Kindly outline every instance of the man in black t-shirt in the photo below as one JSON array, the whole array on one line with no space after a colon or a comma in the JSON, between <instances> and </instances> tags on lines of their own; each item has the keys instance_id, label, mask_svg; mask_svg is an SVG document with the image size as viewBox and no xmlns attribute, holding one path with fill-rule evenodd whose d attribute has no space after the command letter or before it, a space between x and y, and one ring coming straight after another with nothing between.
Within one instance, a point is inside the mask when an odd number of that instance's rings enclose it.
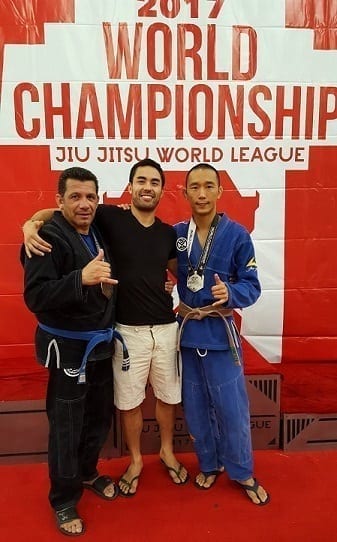
<instances>
[{"instance_id":1,"label":"man in black t-shirt","mask_svg":"<svg viewBox=\"0 0 337 542\"><path fill-rule=\"evenodd\" d=\"M173 454L173 433L175 418L175 405L181 402L181 384L176 361L176 351L178 328L173 309L171 296L165 290L166 270L176 271L176 237L173 227L163 223L154 215L163 193L165 178L160 165L150 159L144 159L133 166L130 172L128 189L131 195L131 208L128 212L113 206L99 205L95 220L111 249L117 267L118 287L116 311L117 328L124 338L130 357L130 367L127 371L117 342L113 363L114 377L115 404L120 409L125 440L130 454L130 465L119 481L120 495L133 496L136 492L143 465L140 442L143 423L141 405L145 397L145 387L148 379L152 385L156 399L156 417L160 428L161 440L160 458L175 484L180 485L188 481L188 473ZM30 238L25 237L28 251L40 253L51 248L38 235L36 229L25 227L25 233L29 232ZM38 212L33 218L47 219L48 215Z\"/></svg>"}]
</instances>

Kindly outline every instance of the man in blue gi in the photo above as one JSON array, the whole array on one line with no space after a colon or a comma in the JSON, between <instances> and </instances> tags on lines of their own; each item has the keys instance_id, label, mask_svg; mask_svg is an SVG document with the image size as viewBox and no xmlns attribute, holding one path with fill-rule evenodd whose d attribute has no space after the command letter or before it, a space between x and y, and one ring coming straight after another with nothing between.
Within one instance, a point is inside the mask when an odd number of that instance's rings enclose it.
<instances>
[{"instance_id":1,"label":"man in blue gi","mask_svg":"<svg viewBox=\"0 0 337 542\"><path fill-rule=\"evenodd\" d=\"M252 241L244 227L228 218L217 214L216 204L222 193L218 171L209 164L198 164L187 173L184 194L191 207L192 220L176 224L178 257L178 291L180 299L179 313L180 319L180 346L183 370L183 400L185 416L201 469L195 480L196 487L206 490L214 484L219 473L225 469L231 479L239 483L254 504L263 505L269 501L268 494L253 476L253 462L251 440L249 407L242 362L242 355L240 338L233 319L233 309L248 307L256 302L261 293Z\"/></svg>"},{"instance_id":2,"label":"man in blue gi","mask_svg":"<svg viewBox=\"0 0 337 542\"><path fill-rule=\"evenodd\" d=\"M46 407L49 423L48 459L50 482L49 501L54 510L58 528L64 535L75 536L83 534L86 528L76 508L85 487L107 500L112 500L118 495L118 488L108 476L98 476L97 462L111 425L113 413L113 379L111 363L113 348L112 340L115 332L112 328L115 317L115 306L112 286L118 282L111 278L112 266L107 247L98 230L92 224L98 204L98 182L94 174L84 168L70 168L61 173L56 198L59 210L55 211L50 222L42 227L41 231L47 241L53 245L53 251L45 254L43 258L34 255L24 261L25 273L24 298L29 309L36 315L38 322L35 338L37 360L49 369Z\"/></svg>"}]
</instances>

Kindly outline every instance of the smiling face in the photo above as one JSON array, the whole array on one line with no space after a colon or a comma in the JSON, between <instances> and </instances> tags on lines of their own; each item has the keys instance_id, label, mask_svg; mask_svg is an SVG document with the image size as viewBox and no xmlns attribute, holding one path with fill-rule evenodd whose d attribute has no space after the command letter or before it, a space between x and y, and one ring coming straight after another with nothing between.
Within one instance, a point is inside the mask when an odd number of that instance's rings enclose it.
<instances>
[{"instance_id":1,"label":"smiling face","mask_svg":"<svg viewBox=\"0 0 337 542\"><path fill-rule=\"evenodd\" d=\"M98 197L94 181L81 181L69 178L66 181L66 189L64 195L57 194L56 199L58 206L66 220L81 234L87 234L95 215L98 203Z\"/></svg>"},{"instance_id":2,"label":"smiling face","mask_svg":"<svg viewBox=\"0 0 337 542\"><path fill-rule=\"evenodd\" d=\"M215 171L210 168L198 168L191 171L187 179L184 194L191 206L193 216L213 216L216 212L216 208L217 200L222 196L222 188L219 184L219 181Z\"/></svg>"},{"instance_id":3,"label":"smiling face","mask_svg":"<svg viewBox=\"0 0 337 542\"><path fill-rule=\"evenodd\" d=\"M133 207L140 211L152 212L156 209L163 194L162 180L159 172L154 167L148 166L141 166L136 169L132 182L128 186L128 190L131 195L131 202Z\"/></svg>"}]
</instances>

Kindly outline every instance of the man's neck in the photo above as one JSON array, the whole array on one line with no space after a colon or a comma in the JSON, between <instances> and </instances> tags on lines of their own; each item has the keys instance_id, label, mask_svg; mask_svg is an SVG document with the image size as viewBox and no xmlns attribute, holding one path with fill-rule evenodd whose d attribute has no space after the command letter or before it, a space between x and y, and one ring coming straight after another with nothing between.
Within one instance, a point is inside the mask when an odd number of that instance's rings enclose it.
<instances>
[{"instance_id":1,"label":"man's neck","mask_svg":"<svg viewBox=\"0 0 337 542\"><path fill-rule=\"evenodd\" d=\"M89 235L91 232L91 228L89 227L87 228L75 228L78 234L79 233L81 235Z\"/></svg>"},{"instance_id":2,"label":"man's neck","mask_svg":"<svg viewBox=\"0 0 337 542\"><path fill-rule=\"evenodd\" d=\"M203 215L193 215L193 219L196 225L197 229L197 230L202 231L209 230L213 220L216 215L216 210L212 213L213 214L201 216Z\"/></svg>"},{"instance_id":3,"label":"man's neck","mask_svg":"<svg viewBox=\"0 0 337 542\"><path fill-rule=\"evenodd\" d=\"M144 211L137 209L132 203L131 206L131 212L133 215L140 223L141 224L146 227L150 226L154 223L155 219L155 211Z\"/></svg>"}]
</instances>

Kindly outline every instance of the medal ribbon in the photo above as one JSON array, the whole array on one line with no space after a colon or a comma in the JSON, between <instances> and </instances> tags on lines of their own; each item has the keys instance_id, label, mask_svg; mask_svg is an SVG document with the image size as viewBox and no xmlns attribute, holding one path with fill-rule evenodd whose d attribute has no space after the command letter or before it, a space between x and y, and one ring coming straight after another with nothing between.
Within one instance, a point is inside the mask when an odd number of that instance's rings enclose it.
<instances>
[{"instance_id":1,"label":"medal ribbon","mask_svg":"<svg viewBox=\"0 0 337 542\"><path fill-rule=\"evenodd\" d=\"M190 220L187 238L188 269L188 275L190 276L196 272L199 276L202 276L206 265L209 258L211 249L220 217L216 214L210 226L207 236L206 241L201 254L196 268L193 268L190 260L190 256L196 230L196 225L192 217Z\"/></svg>"}]
</instances>

